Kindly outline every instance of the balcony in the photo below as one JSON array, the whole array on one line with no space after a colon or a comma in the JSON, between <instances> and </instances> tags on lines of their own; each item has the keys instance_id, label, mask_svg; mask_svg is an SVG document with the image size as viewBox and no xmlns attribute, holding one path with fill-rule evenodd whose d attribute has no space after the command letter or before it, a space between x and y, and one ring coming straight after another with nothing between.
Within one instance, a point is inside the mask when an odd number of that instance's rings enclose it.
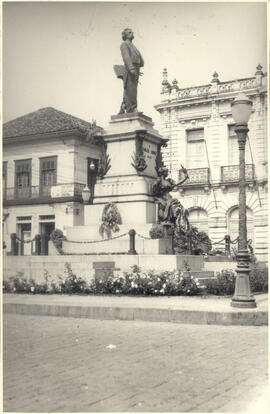
<instances>
[{"instance_id":1,"label":"balcony","mask_svg":"<svg viewBox=\"0 0 270 414\"><path fill-rule=\"evenodd\" d=\"M239 181L239 165L235 165L231 166L222 166L221 169L221 182L224 183L238 183ZM245 178L247 182L256 180L255 179L255 171L254 164L246 164L245 167Z\"/></svg>"},{"instance_id":2,"label":"balcony","mask_svg":"<svg viewBox=\"0 0 270 414\"><path fill-rule=\"evenodd\" d=\"M195 169L189 169L187 170L188 174L189 177L187 181L184 182L182 186L188 186L197 185L208 186L210 181L209 178L209 173L210 175L209 168L197 168ZM182 178L180 177L179 177L180 179Z\"/></svg>"},{"instance_id":3,"label":"balcony","mask_svg":"<svg viewBox=\"0 0 270 414\"><path fill-rule=\"evenodd\" d=\"M3 189L3 202L4 206L11 205L18 205L16 204L24 205L45 203L61 201L82 201L82 191L86 184L74 183L66 183L64 184L59 184L51 186L33 186L21 188L9 188Z\"/></svg>"}]
</instances>

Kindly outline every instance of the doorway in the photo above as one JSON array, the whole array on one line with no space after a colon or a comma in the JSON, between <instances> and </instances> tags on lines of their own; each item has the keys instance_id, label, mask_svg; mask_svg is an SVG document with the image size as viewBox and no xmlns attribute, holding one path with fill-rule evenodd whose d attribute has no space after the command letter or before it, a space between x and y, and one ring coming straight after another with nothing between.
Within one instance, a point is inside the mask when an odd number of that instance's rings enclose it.
<instances>
[{"instance_id":1,"label":"doorway","mask_svg":"<svg viewBox=\"0 0 270 414\"><path fill-rule=\"evenodd\" d=\"M48 247L49 243L50 235L55 228L55 222L43 222L45 223L40 223L40 233L41 235L45 235L45 243L43 255L48 255L49 250Z\"/></svg>"},{"instance_id":2,"label":"doorway","mask_svg":"<svg viewBox=\"0 0 270 414\"><path fill-rule=\"evenodd\" d=\"M30 242L31 238L31 223L22 223L18 225L19 229L19 238L21 239L20 246L20 255L22 256L31 255L32 253L32 243Z\"/></svg>"}]
</instances>

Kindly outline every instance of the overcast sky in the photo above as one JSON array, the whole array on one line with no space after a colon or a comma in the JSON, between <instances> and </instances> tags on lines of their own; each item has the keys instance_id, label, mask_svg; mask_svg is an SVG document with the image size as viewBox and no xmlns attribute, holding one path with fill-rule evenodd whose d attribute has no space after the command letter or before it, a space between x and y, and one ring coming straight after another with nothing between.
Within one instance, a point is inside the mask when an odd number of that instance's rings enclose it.
<instances>
[{"instance_id":1,"label":"overcast sky","mask_svg":"<svg viewBox=\"0 0 270 414\"><path fill-rule=\"evenodd\" d=\"M169 82L177 78L180 88L210 83L214 70L218 72L221 81L253 76L260 62L266 71L267 53L266 28L266 3L244 2L237 3L175 2L139 2L135 3L105 2L14 3L6 2L3 8L3 114L4 122L44 107L50 106L89 121L95 119L100 126L107 127L111 115L118 113L122 97L122 81L116 78L113 69L113 64L123 64L120 52L121 33L124 28L131 27L135 35L134 43L144 57L145 63L138 93L138 108L151 117L158 127L159 115L153 107L160 102L161 85L163 68L167 66Z\"/></svg>"}]
</instances>

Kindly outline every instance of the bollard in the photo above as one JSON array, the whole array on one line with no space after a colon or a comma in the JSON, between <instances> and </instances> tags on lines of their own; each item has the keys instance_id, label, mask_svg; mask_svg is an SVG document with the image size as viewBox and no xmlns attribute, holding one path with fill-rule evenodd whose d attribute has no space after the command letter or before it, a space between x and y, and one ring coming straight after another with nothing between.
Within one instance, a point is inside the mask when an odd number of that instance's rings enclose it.
<instances>
[{"instance_id":1,"label":"bollard","mask_svg":"<svg viewBox=\"0 0 270 414\"><path fill-rule=\"evenodd\" d=\"M17 237L16 233L12 233L11 236L11 255L14 256L18 256L18 248Z\"/></svg>"},{"instance_id":2,"label":"bollard","mask_svg":"<svg viewBox=\"0 0 270 414\"><path fill-rule=\"evenodd\" d=\"M129 232L129 238L130 236L129 242L130 244L128 254L133 254L133 255L137 254L136 250L135 249L135 239L136 231L133 229L132 228Z\"/></svg>"},{"instance_id":3,"label":"bollard","mask_svg":"<svg viewBox=\"0 0 270 414\"><path fill-rule=\"evenodd\" d=\"M41 255L41 237L38 233L35 237L35 255Z\"/></svg>"}]
</instances>

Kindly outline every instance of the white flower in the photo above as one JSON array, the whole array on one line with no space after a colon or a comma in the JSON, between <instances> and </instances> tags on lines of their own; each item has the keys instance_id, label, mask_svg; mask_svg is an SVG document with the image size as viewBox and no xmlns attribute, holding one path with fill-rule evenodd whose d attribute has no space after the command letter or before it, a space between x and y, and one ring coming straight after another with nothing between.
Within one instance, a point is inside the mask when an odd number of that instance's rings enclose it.
<instances>
[{"instance_id":1,"label":"white flower","mask_svg":"<svg viewBox=\"0 0 270 414\"><path fill-rule=\"evenodd\" d=\"M187 290L187 292L190 292L190 290Z\"/></svg>"},{"instance_id":2,"label":"white flower","mask_svg":"<svg viewBox=\"0 0 270 414\"><path fill-rule=\"evenodd\" d=\"M30 290L31 288L31 292L34 292L35 291L35 287L33 286L31 286Z\"/></svg>"},{"instance_id":3,"label":"white flower","mask_svg":"<svg viewBox=\"0 0 270 414\"><path fill-rule=\"evenodd\" d=\"M166 283L164 283L163 286L164 289L166 287Z\"/></svg>"}]
</instances>

